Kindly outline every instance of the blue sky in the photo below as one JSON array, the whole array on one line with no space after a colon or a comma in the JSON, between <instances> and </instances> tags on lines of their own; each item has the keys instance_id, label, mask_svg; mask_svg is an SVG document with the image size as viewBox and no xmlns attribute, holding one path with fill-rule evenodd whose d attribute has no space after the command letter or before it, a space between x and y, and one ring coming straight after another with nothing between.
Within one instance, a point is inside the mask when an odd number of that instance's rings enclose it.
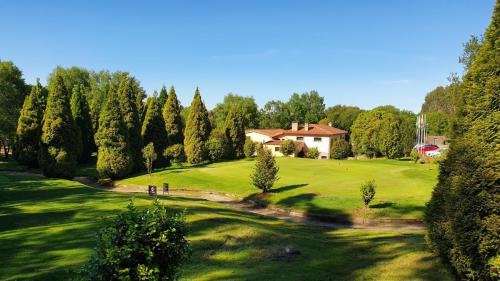
<instances>
[{"instance_id":1,"label":"blue sky","mask_svg":"<svg viewBox=\"0 0 500 281\"><path fill-rule=\"evenodd\" d=\"M451 72L463 72L457 58L462 52L462 44L472 35L482 35L490 19L495 0L441 1L179 1L174 2L136 1L0 1L0 60L13 60L24 73L26 80L32 84L38 76L44 81L55 66L78 66L95 70L103 69L128 71L140 80L143 87L149 94L165 85L174 85L183 105L189 104L196 86L200 87L202 96L209 109L221 101L228 92L254 97L260 106L272 99L287 100L291 94L315 89L324 97L327 106L338 104L356 105L366 109L385 104L392 104L400 108L418 111L426 93L439 85L443 85Z\"/></svg>"}]
</instances>

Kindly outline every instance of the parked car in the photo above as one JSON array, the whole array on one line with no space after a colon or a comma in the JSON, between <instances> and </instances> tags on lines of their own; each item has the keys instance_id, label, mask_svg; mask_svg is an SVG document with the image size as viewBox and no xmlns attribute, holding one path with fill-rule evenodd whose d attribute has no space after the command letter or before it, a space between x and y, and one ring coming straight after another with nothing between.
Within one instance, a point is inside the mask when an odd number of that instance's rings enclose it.
<instances>
[{"instance_id":1,"label":"parked car","mask_svg":"<svg viewBox=\"0 0 500 281\"><path fill-rule=\"evenodd\" d=\"M427 144L423 145L417 145L412 149L424 152L430 151L434 151L439 149L439 147L435 145L430 144Z\"/></svg>"}]
</instances>

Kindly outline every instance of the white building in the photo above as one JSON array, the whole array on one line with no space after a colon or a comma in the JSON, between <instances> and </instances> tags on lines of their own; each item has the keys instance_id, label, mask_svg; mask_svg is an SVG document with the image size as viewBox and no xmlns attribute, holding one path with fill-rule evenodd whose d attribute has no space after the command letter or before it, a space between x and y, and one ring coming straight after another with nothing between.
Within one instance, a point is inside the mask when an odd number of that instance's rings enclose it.
<instances>
[{"instance_id":1,"label":"white building","mask_svg":"<svg viewBox=\"0 0 500 281\"><path fill-rule=\"evenodd\" d=\"M278 129L251 129L246 132L246 136L250 137L252 141L259 142L272 151L274 156L283 156L279 151L279 148L283 140L293 140L297 151L293 156L298 157L303 157L309 149L314 147L317 148L320 154L318 158L325 159L329 159L331 146L334 140L338 138L345 139L348 132L337 128L331 127L331 124L327 125L319 124L311 124L305 123L303 127L299 127L298 123L292 123L292 127L290 130Z\"/></svg>"}]
</instances>

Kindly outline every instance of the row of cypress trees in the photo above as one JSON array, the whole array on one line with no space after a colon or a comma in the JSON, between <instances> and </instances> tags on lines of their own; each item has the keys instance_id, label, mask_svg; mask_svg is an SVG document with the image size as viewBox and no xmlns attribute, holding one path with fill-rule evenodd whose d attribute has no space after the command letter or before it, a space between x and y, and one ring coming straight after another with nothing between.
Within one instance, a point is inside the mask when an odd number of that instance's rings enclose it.
<instances>
[{"instance_id":1,"label":"row of cypress trees","mask_svg":"<svg viewBox=\"0 0 500 281\"><path fill-rule=\"evenodd\" d=\"M89 161L93 152L97 150L97 170L101 178L122 178L131 173L143 170L142 148L152 142L157 157L154 163L155 168L169 165L169 160L164 151L170 146L182 145L188 162L194 165L211 159L207 149L207 141L213 135L208 113L197 87L187 116L184 130L181 115L181 107L173 87L168 91L163 87L159 96L154 95L148 98L144 109L138 107L137 94L128 78L123 79L119 84L111 86L100 113L97 126L93 126L84 86L76 83L71 91L65 85L63 76L56 71L49 84L48 91L38 82L25 100L17 128L17 158L20 163L33 167L40 166L46 176L66 178L72 178L76 171L77 164ZM224 130L221 134L228 148L224 158L239 158L244 156L243 149L245 138L245 130L240 110L235 107L229 112Z\"/></svg>"}]
</instances>

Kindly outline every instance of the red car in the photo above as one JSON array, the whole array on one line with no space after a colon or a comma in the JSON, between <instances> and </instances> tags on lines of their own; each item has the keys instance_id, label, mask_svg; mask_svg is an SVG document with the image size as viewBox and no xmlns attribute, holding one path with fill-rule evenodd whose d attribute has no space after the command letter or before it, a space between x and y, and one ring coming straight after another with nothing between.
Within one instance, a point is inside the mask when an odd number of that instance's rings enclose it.
<instances>
[{"instance_id":1,"label":"red car","mask_svg":"<svg viewBox=\"0 0 500 281\"><path fill-rule=\"evenodd\" d=\"M412 149L424 152L438 150L439 148L438 146L430 144L427 144L423 145L417 145Z\"/></svg>"}]
</instances>

